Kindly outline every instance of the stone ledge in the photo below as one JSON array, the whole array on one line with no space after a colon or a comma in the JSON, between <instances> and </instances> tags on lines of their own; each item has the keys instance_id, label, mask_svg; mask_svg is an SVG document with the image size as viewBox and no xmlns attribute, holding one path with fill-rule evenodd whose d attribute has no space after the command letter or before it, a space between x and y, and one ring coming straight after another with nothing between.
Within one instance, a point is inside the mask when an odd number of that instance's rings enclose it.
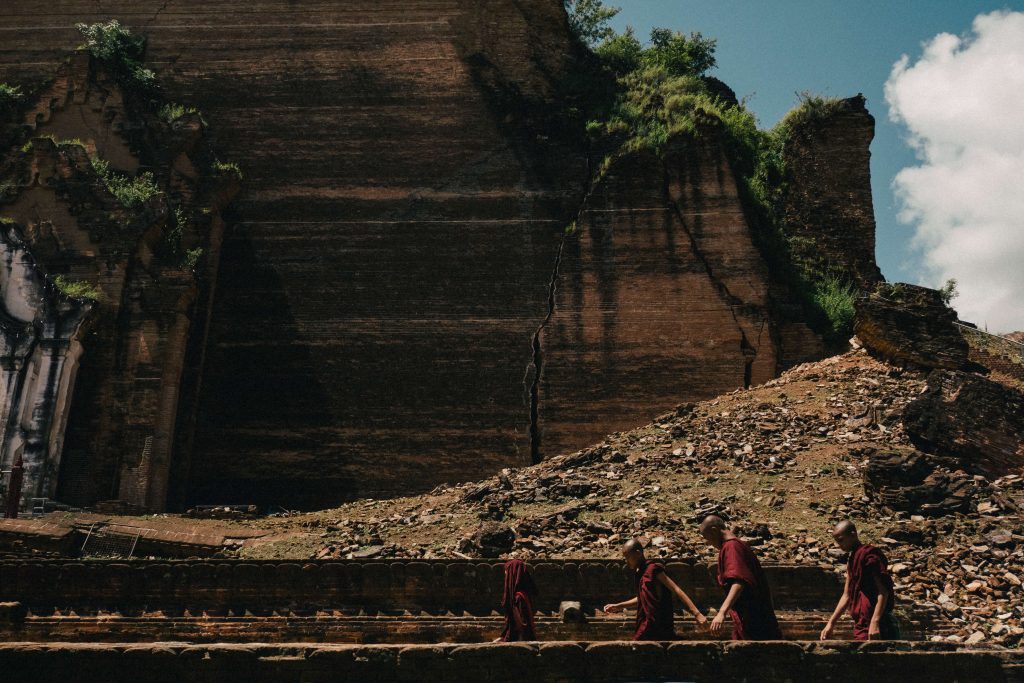
<instances>
[{"instance_id":1,"label":"stone ledge","mask_svg":"<svg viewBox=\"0 0 1024 683\"><path fill-rule=\"evenodd\" d=\"M862 680L941 681L1019 681L1024 654L1018 651L968 650L944 644L892 642L862 644L833 642L695 643L570 642L457 645L366 646L227 644L200 646L176 643L129 645L0 643L0 668L14 680L53 681L83 680L196 682L201 681L312 683L331 681L464 681L468 680L593 682L693 680L697 681L786 680L796 682Z\"/></svg>"},{"instance_id":2,"label":"stone ledge","mask_svg":"<svg viewBox=\"0 0 1024 683\"><path fill-rule=\"evenodd\" d=\"M311 642L345 644L405 644L451 642L466 643L489 643L499 636L505 623L502 617L365 615L349 616L337 614L221 617L210 615L183 617L157 616L125 617L109 614L90 616L25 617L23 605L21 618L4 621L4 605L17 603L0 603L0 641L125 643L175 641L198 643L254 642ZM562 623L558 617L538 614L535 618L538 636L547 641L615 641L631 638L635 627L633 616L593 616L584 623ZM814 612L783 612L778 614L782 631L787 639L813 639L818 635L828 616L826 611ZM678 613L675 628L680 641L709 640L707 632L696 627L692 619ZM904 639L921 641L934 632L931 622L902 623ZM835 635L837 639L852 639L852 622L844 618L839 624ZM730 634L728 628L720 639L727 639Z\"/></svg>"},{"instance_id":3,"label":"stone ledge","mask_svg":"<svg viewBox=\"0 0 1024 683\"><path fill-rule=\"evenodd\" d=\"M0 600L20 601L38 616L71 609L82 615L99 610L117 611L126 616L160 610L169 615L204 611L268 613L275 611L314 613L319 610L362 609L380 611L404 610L488 615L501 602L502 563L485 561L355 560L297 562L200 560L194 561L38 561L0 560ZM588 611L618 596L625 599L635 591L629 571L617 560L549 561L530 563L542 595L535 606L542 612L555 612L561 600L579 600ZM843 586L830 567L813 566L765 565L778 610L816 610L832 608ZM669 562L666 569L698 603L713 606L721 601L721 593L710 565Z\"/></svg>"}]
</instances>

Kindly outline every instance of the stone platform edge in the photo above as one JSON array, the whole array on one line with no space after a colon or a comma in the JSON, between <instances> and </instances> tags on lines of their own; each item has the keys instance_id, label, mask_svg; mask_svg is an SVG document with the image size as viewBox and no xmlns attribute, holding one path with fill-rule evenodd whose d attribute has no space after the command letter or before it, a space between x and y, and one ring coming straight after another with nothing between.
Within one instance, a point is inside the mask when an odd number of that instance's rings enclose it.
<instances>
[{"instance_id":1,"label":"stone platform edge","mask_svg":"<svg viewBox=\"0 0 1024 683\"><path fill-rule=\"evenodd\" d=\"M500 603L503 580L502 563L493 561L406 560L274 561L221 560L174 561L0 560L0 601L23 602L37 617L58 610L114 610L126 615L143 610L215 610L250 611L334 609L349 606L387 610L411 610L467 612L487 615ZM560 600L580 600L586 610L635 594L632 575L620 560L542 560L529 563L541 593L535 607L544 612L557 611ZM777 610L816 610L832 608L843 587L839 576L828 566L764 565ZM714 605L721 601L721 590L715 579L713 565L669 561L666 569L700 604Z\"/></svg>"},{"instance_id":2,"label":"stone platform edge","mask_svg":"<svg viewBox=\"0 0 1024 683\"><path fill-rule=\"evenodd\" d=\"M86 680L171 682L236 681L247 683L325 683L329 681L557 681L564 682L789 680L794 682L865 680L936 681L1024 681L1024 653L1019 651L968 649L950 644L895 642L859 643L835 642L684 643L582 642L454 645L405 645L239 644L193 645L174 643L134 644L0 643L0 669L13 680L52 681Z\"/></svg>"}]
</instances>

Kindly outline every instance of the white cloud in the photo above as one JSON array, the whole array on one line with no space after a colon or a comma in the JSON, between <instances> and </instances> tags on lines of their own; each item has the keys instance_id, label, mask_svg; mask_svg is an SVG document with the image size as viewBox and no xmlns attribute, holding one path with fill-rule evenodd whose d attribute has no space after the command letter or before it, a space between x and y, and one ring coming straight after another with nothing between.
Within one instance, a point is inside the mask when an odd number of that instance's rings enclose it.
<instances>
[{"instance_id":1,"label":"white cloud","mask_svg":"<svg viewBox=\"0 0 1024 683\"><path fill-rule=\"evenodd\" d=\"M950 278L958 279L960 297L953 302L962 318L1001 332L1024 329L1024 12L999 12L976 16L970 34L964 37L942 33L925 44L922 56L915 63L905 55L895 64L884 90L892 119L905 125L921 164L898 172L893 184L900 206L899 220L915 226L914 247L921 251L924 283L937 287Z\"/></svg>"}]
</instances>

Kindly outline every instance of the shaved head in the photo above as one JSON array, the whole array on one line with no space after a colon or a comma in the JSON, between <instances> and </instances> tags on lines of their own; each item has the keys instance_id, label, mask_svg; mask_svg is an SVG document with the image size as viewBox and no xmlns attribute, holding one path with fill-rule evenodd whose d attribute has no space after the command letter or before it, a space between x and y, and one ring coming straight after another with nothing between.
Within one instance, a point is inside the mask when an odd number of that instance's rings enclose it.
<instances>
[{"instance_id":1,"label":"shaved head","mask_svg":"<svg viewBox=\"0 0 1024 683\"><path fill-rule=\"evenodd\" d=\"M643 552L643 545L636 539L630 539L624 544L623 549L623 554L638 552Z\"/></svg>"},{"instance_id":2,"label":"shaved head","mask_svg":"<svg viewBox=\"0 0 1024 683\"><path fill-rule=\"evenodd\" d=\"M644 548L641 542L636 539L631 539L623 545L622 552L625 562L630 569L636 570L646 562L644 555Z\"/></svg>"},{"instance_id":3,"label":"shaved head","mask_svg":"<svg viewBox=\"0 0 1024 683\"><path fill-rule=\"evenodd\" d=\"M699 529L702 534L707 530L712 528L721 530L725 530L727 527L725 520L719 516L715 515L707 515L701 522Z\"/></svg>"},{"instance_id":4,"label":"shaved head","mask_svg":"<svg viewBox=\"0 0 1024 683\"><path fill-rule=\"evenodd\" d=\"M849 520L845 520L838 523L834 528L832 534L837 545L845 552L851 552L857 548L860 544L857 530L853 522Z\"/></svg>"},{"instance_id":5,"label":"shaved head","mask_svg":"<svg viewBox=\"0 0 1024 683\"><path fill-rule=\"evenodd\" d=\"M709 542L714 548L720 548L724 542L730 536L727 525L724 519L717 515L707 515L701 522L699 528L699 532L703 538Z\"/></svg>"},{"instance_id":6,"label":"shaved head","mask_svg":"<svg viewBox=\"0 0 1024 683\"><path fill-rule=\"evenodd\" d=\"M843 536L851 534L857 535L857 530L855 524L849 520L845 520L838 523L833 530L833 536Z\"/></svg>"}]
</instances>

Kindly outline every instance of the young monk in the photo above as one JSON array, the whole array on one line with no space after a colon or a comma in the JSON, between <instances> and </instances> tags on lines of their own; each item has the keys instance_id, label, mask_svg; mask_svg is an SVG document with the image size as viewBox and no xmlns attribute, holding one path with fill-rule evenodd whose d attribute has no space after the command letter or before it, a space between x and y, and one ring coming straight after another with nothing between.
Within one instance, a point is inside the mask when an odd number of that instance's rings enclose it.
<instances>
[{"instance_id":1,"label":"young monk","mask_svg":"<svg viewBox=\"0 0 1024 683\"><path fill-rule=\"evenodd\" d=\"M708 515L702 522L699 528L701 535L714 547L719 550L718 565L718 582L728 593L710 627L711 632L716 635L720 633L727 613L731 618L733 625L732 640L780 640L782 636L773 608L770 590L760 563L748 545L735 536L720 516Z\"/></svg>"},{"instance_id":2,"label":"young monk","mask_svg":"<svg viewBox=\"0 0 1024 683\"><path fill-rule=\"evenodd\" d=\"M820 635L820 640L828 640L831 636L837 620L847 609L854 621L854 638L858 640L899 639L900 635L898 627L891 615L894 601L894 583L888 571L886 556L878 548L860 542L855 525L849 520L839 523L833 531L833 537L839 547L850 555L844 591L834 611Z\"/></svg>"},{"instance_id":3,"label":"young monk","mask_svg":"<svg viewBox=\"0 0 1024 683\"><path fill-rule=\"evenodd\" d=\"M672 595L677 596L689 612L693 614L698 625L705 625L707 620L685 592L667 575L663 564L646 560L641 542L634 539L625 544L622 551L626 564L633 572L638 596L623 602L604 605L604 611L610 614L633 606L637 609L634 640L643 640L654 641L675 639L673 607Z\"/></svg>"},{"instance_id":4,"label":"young monk","mask_svg":"<svg viewBox=\"0 0 1024 683\"><path fill-rule=\"evenodd\" d=\"M533 603L537 595L537 589L524 561L514 559L506 562L504 566L504 591L501 605L504 611L505 621L504 629L498 641L508 642L537 640L535 628Z\"/></svg>"}]
</instances>

